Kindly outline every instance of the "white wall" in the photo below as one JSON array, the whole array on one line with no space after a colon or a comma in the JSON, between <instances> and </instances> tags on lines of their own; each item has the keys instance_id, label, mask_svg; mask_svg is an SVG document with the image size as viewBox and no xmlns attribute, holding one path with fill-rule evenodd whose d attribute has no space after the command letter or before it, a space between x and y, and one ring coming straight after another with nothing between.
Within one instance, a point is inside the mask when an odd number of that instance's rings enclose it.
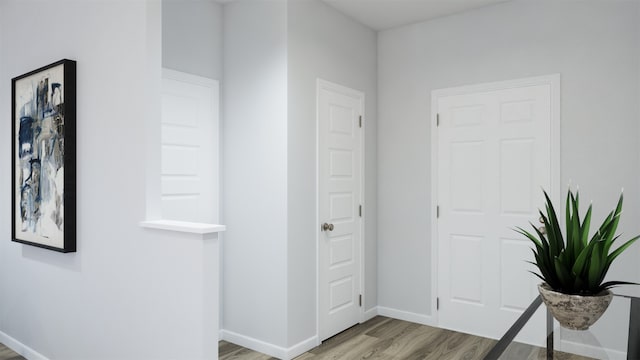
<instances>
[{"instance_id":1,"label":"white wall","mask_svg":"<svg viewBox=\"0 0 640 360\"><path fill-rule=\"evenodd\" d=\"M152 73L160 74L160 21L148 18L146 1L61 1L9 0L0 2L0 78L1 118L10 119L10 78L63 58L77 59L77 225L78 253L63 254L10 242L10 210L8 206L0 206L0 341L26 345L32 349L23 351L29 358L36 358L36 352L50 359L203 359L215 351L215 340L203 338L208 324L204 287L205 281L206 248L201 240L141 229L137 223L145 218L145 162L148 114L157 113L148 109L147 86L156 83L148 77ZM0 136L0 167L4 169L0 178L0 204L10 204L10 131L1 131Z\"/></svg>"},{"instance_id":2,"label":"white wall","mask_svg":"<svg viewBox=\"0 0 640 360\"><path fill-rule=\"evenodd\" d=\"M288 187L288 228L289 298L288 303L289 347L316 335L316 238L318 226L316 216L316 79L320 78L365 92L365 193L365 228L364 241L366 257L364 305L367 310L377 306L377 296L376 183L377 98L376 81L376 32L355 22L320 1L314 0L289 1L288 8L288 84L289 88L288 105L289 116L288 125Z\"/></svg>"},{"instance_id":3,"label":"white wall","mask_svg":"<svg viewBox=\"0 0 640 360\"><path fill-rule=\"evenodd\" d=\"M562 192L570 181L580 186L583 199L594 199L594 219L599 221L616 202L620 188L624 187L626 203L622 230L629 235L640 232L640 224L635 220L640 216L639 151L638 141L640 110L637 104L640 93L639 73L640 69L640 15L638 1L583 1L577 2L519 0L380 33L378 46L379 62L378 197L379 213L379 305L428 316L435 295L430 293L430 205L430 91L440 88L557 73L561 73L561 166ZM640 279L635 261L639 252L637 245L633 254L612 269L612 276L629 280Z\"/></svg>"},{"instance_id":4,"label":"white wall","mask_svg":"<svg viewBox=\"0 0 640 360\"><path fill-rule=\"evenodd\" d=\"M638 98L637 102L638 106L638 112L640 115L640 71L638 71L638 93L637 91ZM639 50L640 48L640 36L638 36L637 39L637 46ZM636 261L636 262L638 269L638 273L640 273L640 261ZM638 6L637 11L637 15L639 19L640 17L640 6ZM638 58L638 67L640 70L640 55ZM638 253L640 257L640 249L638 249Z\"/></svg>"},{"instance_id":5,"label":"white wall","mask_svg":"<svg viewBox=\"0 0 640 360\"><path fill-rule=\"evenodd\" d=\"M316 81L318 77L361 90L366 93L367 153L366 210L370 220L366 224L367 279L365 301L368 310L377 304L376 273L376 141L377 137L376 102L376 33L320 2L307 1L233 2L224 5L224 109L223 124L224 164L223 221L228 227L225 237L224 264L224 298L223 333L225 338L271 354L286 357L302 348L315 345L316 331L316 134Z\"/></svg>"},{"instance_id":6,"label":"white wall","mask_svg":"<svg viewBox=\"0 0 640 360\"><path fill-rule=\"evenodd\" d=\"M223 280L223 326L226 336L236 333L235 342L256 340L280 347L286 347L287 339L287 95L286 2L236 1L224 5L224 72L222 131L223 147L223 223L228 226L224 237Z\"/></svg>"},{"instance_id":7,"label":"white wall","mask_svg":"<svg viewBox=\"0 0 640 360\"><path fill-rule=\"evenodd\" d=\"M222 76L222 5L214 0L162 0L162 63L163 67L201 76L212 79L220 80Z\"/></svg>"}]
</instances>

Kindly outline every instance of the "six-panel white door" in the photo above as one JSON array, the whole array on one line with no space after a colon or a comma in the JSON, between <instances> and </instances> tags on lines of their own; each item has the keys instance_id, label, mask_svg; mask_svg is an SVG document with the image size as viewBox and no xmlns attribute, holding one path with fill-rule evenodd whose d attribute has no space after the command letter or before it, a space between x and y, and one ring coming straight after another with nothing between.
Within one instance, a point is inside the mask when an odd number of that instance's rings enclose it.
<instances>
[{"instance_id":1,"label":"six-panel white door","mask_svg":"<svg viewBox=\"0 0 640 360\"><path fill-rule=\"evenodd\" d=\"M512 230L515 226L530 227L529 222L538 225L538 209L544 207L542 188L550 192L551 180L551 85L537 85L438 97L437 158L437 200L439 208L438 228L438 293L440 305L438 319L441 327L498 339L537 295L536 284L540 281L527 271L535 269L525 261L533 259L529 242ZM526 342L539 343L544 339L544 321L538 319L538 330L528 324L527 329L532 335L539 331L539 337L524 335Z\"/></svg>"},{"instance_id":2,"label":"six-panel white door","mask_svg":"<svg viewBox=\"0 0 640 360\"><path fill-rule=\"evenodd\" d=\"M364 95L360 92L327 82L319 80L317 94L318 151L318 224L319 330L320 341L330 337L358 323L360 319L361 257L361 221L359 209L361 202L362 129L360 127L360 117L363 111ZM323 230L321 224L326 224Z\"/></svg>"}]
</instances>

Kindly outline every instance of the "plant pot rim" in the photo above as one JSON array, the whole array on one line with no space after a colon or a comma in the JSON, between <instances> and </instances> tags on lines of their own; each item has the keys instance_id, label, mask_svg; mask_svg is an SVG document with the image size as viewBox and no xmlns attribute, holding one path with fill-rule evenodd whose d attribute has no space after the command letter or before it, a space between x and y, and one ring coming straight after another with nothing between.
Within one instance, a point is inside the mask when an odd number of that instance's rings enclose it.
<instances>
[{"instance_id":1,"label":"plant pot rim","mask_svg":"<svg viewBox=\"0 0 640 360\"><path fill-rule=\"evenodd\" d=\"M612 295L612 292L608 289L606 289L596 294L577 294L567 293L553 289L552 287L545 282L543 282L538 285L538 287L543 289L546 291L548 291L569 296L581 298L590 297L603 297Z\"/></svg>"}]
</instances>

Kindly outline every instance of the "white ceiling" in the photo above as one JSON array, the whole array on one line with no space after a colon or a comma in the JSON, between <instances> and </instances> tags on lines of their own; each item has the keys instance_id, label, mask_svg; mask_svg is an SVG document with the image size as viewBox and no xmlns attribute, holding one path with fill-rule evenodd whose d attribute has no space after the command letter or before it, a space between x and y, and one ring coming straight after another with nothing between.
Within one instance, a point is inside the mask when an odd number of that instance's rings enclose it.
<instances>
[{"instance_id":1,"label":"white ceiling","mask_svg":"<svg viewBox=\"0 0 640 360\"><path fill-rule=\"evenodd\" d=\"M326 3L363 24L375 30L384 30L461 12L510 0L322 0Z\"/></svg>"}]
</instances>

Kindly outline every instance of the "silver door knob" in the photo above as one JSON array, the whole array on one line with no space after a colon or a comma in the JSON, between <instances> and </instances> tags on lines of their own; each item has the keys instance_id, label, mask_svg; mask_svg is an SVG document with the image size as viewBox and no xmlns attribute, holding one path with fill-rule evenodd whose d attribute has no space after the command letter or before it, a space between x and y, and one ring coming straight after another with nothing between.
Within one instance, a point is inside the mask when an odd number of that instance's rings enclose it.
<instances>
[{"instance_id":1,"label":"silver door knob","mask_svg":"<svg viewBox=\"0 0 640 360\"><path fill-rule=\"evenodd\" d=\"M538 229L538 230L541 234L546 235L546 227L544 226L540 226Z\"/></svg>"},{"instance_id":2,"label":"silver door knob","mask_svg":"<svg viewBox=\"0 0 640 360\"><path fill-rule=\"evenodd\" d=\"M542 216L539 218L539 222L542 224L544 224L544 218Z\"/></svg>"},{"instance_id":3,"label":"silver door knob","mask_svg":"<svg viewBox=\"0 0 640 360\"><path fill-rule=\"evenodd\" d=\"M333 231L334 227L334 225L333 224L323 223L321 229L324 231Z\"/></svg>"}]
</instances>

